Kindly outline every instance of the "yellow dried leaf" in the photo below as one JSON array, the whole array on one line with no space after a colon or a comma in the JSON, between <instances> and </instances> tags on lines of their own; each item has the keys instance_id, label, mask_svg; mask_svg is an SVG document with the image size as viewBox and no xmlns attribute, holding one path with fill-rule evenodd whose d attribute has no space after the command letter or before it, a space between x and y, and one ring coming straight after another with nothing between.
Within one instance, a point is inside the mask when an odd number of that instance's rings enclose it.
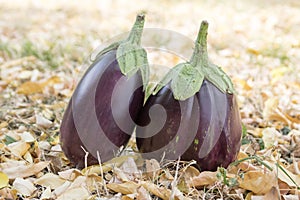
<instances>
[{"instance_id":1,"label":"yellow dried leaf","mask_svg":"<svg viewBox=\"0 0 300 200\"><path fill-rule=\"evenodd\" d=\"M1 122L0 125L0 129L4 128L9 124L5 121L3 122Z\"/></svg>"},{"instance_id":2,"label":"yellow dried leaf","mask_svg":"<svg viewBox=\"0 0 300 200\"><path fill-rule=\"evenodd\" d=\"M34 181L35 184L38 184L45 187L50 187L51 189L55 189L61 186L65 181L66 180L64 180L57 175L56 175L52 173L48 173L39 178Z\"/></svg>"},{"instance_id":3,"label":"yellow dried leaf","mask_svg":"<svg viewBox=\"0 0 300 200\"><path fill-rule=\"evenodd\" d=\"M30 196L36 189L36 188L32 182L28 180L24 180L23 178L16 178L14 182L13 183L13 188L17 190L20 194L27 196Z\"/></svg>"},{"instance_id":4,"label":"yellow dried leaf","mask_svg":"<svg viewBox=\"0 0 300 200\"><path fill-rule=\"evenodd\" d=\"M256 194L265 194L270 191L272 187L276 187L277 185L277 179L276 175L272 172L254 171L249 171L245 173L243 178L238 179L239 183L239 186L244 189L251 191Z\"/></svg>"},{"instance_id":5,"label":"yellow dried leaf","mask_svg":"<svg viewBox=\"0 0 300 200\"><path fill-rule=\"evenodd\" d=\"M9 178L10 179L14 179L20 177L28 177L36 174L42 170L49 165L49 162L39 162L37 163L25 165L20 165L12 166L8 168L5 168L7 167L1 169L1 165L0 167L0 171L1 170L5 173L6 173Z\"/></svg>"},{"instance_id":6,"label":"yellow dried leaf","mask_svg":"<svg viewBox=\"0 0 300 200\"><path fill-rule=\"evenodd\" d=\"M106 185L108 189L110 189L114 191L115 192L125 194L133 194L137 192L137 188L139 187L139 184L136 183L131 181L126 181L128 182L121 183L117 184L119 183L110 183Z\"/></svg>"},{"instance_id":7,"label":"yellow dried leaf","mask_svg":"<svg viewBox=\"0 0 300 200\"><path fill-rule=\"evenodd\" d=\"M51 85L57 84L62 82L60 77L56 76L53 76L51 77L45 81L41 83L42 88L43 87Z\"/></svg>"},{"instance_id":8,"label":"yellow dried leaf","mask_svg":"<svg viewBox=\"0 0 300 200\"><path fill-rule=\"evenodd\" d=\"M9 182L9 178L8 177L5 173L1 172L0 173L0 189L1 189L7 186Z\"/></svg>"},{"instance_id":9,"label":"yellow dried leaf","mask_svg":"<svg viewBox=\"0 0 300 200\"><path fill-rule=\"evenodd\" d=\"M17 92L17 93L21 94L28 95L36 93L42 93L43 89L43 87L40 83L28 81L24 83L18 87Z\"/></svg>"},{"instance_id":10,"label":"yellow dried leaf","mask_svg":"<svg viewBox=\"0 0 300 200\"><path fill-rule=\"evenodd\" d=\"M188 180L188 185L196 187L208 185L214 184L218 179L217 176L217 172L206 171L202 171L204 172L201 172L198 176L194 177L189 181Z\"/></svg>"}]
</instances>

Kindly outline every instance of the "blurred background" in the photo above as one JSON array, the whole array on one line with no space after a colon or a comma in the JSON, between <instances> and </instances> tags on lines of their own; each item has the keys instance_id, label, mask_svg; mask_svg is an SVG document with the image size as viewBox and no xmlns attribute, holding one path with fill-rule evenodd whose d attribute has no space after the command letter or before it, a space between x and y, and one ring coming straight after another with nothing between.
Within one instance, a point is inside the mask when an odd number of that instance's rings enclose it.
<instances>
[{"instance_id":1,"label":"blurred background","mask_svg":"<svg viewBox=\"0 0 300 200\"><path fill-rule=\"evenodd\" d=\"M53 73L63 72L76 81L80 78L81 67L94 49L109 39L119 34L129 31L135 19L136 14L142 11L146 13L145 28L161 28L171 30L184 35L194 41L196 37L201 21L205 19L209 22L208 45L210 59L216 64L221 66L232 77L238 92L242 116L245 122L256 115L261 119L266 99L278 96L280 108L287 111L300 112L298 101L300 85L299 63L300 57L300 16L299 12L300 4L299 0L250 0L241 1L237 0L186 1L174 0L133 1L117 0L54 1L50 0L14 0L10 1L0 0L0 65L8 61L28 56L35 56L44 66L43 70L49 70ZM179 61L160 54L153 57L152 62L168 63L170 68ZM2 78L9 76L2 68ZM10 74L11 78L18 78L18 74Z\"/></svg>"}]
</instances>

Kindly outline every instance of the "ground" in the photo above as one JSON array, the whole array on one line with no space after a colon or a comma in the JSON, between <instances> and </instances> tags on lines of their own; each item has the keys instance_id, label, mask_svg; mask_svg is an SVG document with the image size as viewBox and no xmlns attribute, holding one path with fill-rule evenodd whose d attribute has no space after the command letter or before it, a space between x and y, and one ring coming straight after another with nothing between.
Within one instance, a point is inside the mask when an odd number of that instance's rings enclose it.
<instances>
[{"instance_id":1,"label":"ground","mask_svg":"<svg viewBox=\"0 0 300 200\"><path fill-rule=\"evenodd\" d=\"M177 0L131 1L98 1L94 0L78 1L42 1L18 0L8 1L0 0L0 169L0 199L166 199L275 199L280 197L284 199L298 199L300 180L300 72L300 41L299 37L300 27L299 0L246 1L231 0L227 1L181 1ZM77 84L88 65L90 56L97 48L116 36L130 30L136 15L139 11L147 13L145 27L174 31L192 40L196 38L201 21L206 19L209 23L208 46L210 60L221 67L231 77L234 84L243 126L242 146L236 162L226 169L220 168L215 172L200 172L192 166L192 162L179 162L159 163L153 160L143 160L133 155L119 157L107 164L81 171L73 167L61 151L59 137L59 128L65 108ZM148 49L149 62L153 70L153 80L182 60L175 56L164 52L154 52ZM153 173L141 173L139 168L142 164ZM183 46L179 52L191 52L192 46ZM128 147L134 149L135 144L132 140Z\"/></svg>"}]
</instances>

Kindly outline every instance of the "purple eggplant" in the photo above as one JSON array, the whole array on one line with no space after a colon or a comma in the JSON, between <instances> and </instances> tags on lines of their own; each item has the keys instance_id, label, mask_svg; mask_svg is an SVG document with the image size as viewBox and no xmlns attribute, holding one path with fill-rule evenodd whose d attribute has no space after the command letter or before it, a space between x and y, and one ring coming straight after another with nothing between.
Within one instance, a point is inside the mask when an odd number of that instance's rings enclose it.
<instances>
[{"instance_id":1,"label":"purple eggplant","mask_svg":"<svg viewBox=\"0 0 300 200\"><path fill-rule=\"evenodd\" d=\"M138 114L142 107L144 102L144 90L147 86L149 70L146 52L140 45L142 32L144 23L144 15L138 15L135 23L127 39L114 43L99 53L78 84L65 111L61 124L60 131L60 136L62 149L69 160L79 168L83 168L86 165L98 164L100 160L103 162L110 160L120 152L122 146L125 146L128 142L134 129Z\"/></svg>"},{"instance_id":2,"label":"purple eggplant","mask_svg":"<svg viewBox=\"0 0 300 200\"><path fill-rule=\"evenodd\" d=\"M207 35L208 23L203 20L195 45L195 50L189 62L179 64L172 68L170 71L157 86L153 94L149 96L138 118L138 126L136 130L136 137L137 147L145 158L154 158L158 160L165 159L175 160L179 158L188 161L193 160L197 161L197 165L203 170L215 170L220 166L227 167L236 157L239 151L242 132L241 121L238 106L235 97L235 92L231 80L220 68L209 61L207 51Z\"/></svg>"}]
</instances>

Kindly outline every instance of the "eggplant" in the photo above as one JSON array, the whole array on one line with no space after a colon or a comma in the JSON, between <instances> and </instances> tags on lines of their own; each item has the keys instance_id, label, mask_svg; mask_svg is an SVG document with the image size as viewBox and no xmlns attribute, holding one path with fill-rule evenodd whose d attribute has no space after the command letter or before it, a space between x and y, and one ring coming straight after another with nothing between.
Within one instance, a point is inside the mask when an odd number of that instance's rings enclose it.
<instances>
[{"instance_id":1,"label":"eggplant","mask_svg":"<svg viewBox=\"0 0 300 200\"><path fill-rule=\"evenodd\" d=\"M82 168L88 165L98 164L99 161L104 162L109 160L116 156L128 142L134 129L136 120L144 102L144 92L148 83L149 75L149 70L146 51L140 45L144 22L144 15L138 15L134 25L127 39L112 44L100 52L85 73L76 87L74 92L64 113L60 128L60 138L62 149L68 159L78 168Z\"/></svg>"},{"instance_id":2,"label":"eggplant","mask_svg":"<svg viewBox=\"0 0 300 200\"><path fill-rule=\"evenodd\" d=\"M140 113L138 119L136 133L136 142L139 150L144 158L154 158L160 161L162 159L174 160L178 159L187 161L194 160L197 162L197 166L202 170L215 170L220 166L226 167L235 159L240 148L242 132L241 119L233 85L230 79L221 68L211 63L208 58L207 47L207 35L208 25L207 21L202 21L195 45L195 49L190 61L179 64L172 68L158 85L152 95L150 95Z\"/></svg>"}]
</instances>

